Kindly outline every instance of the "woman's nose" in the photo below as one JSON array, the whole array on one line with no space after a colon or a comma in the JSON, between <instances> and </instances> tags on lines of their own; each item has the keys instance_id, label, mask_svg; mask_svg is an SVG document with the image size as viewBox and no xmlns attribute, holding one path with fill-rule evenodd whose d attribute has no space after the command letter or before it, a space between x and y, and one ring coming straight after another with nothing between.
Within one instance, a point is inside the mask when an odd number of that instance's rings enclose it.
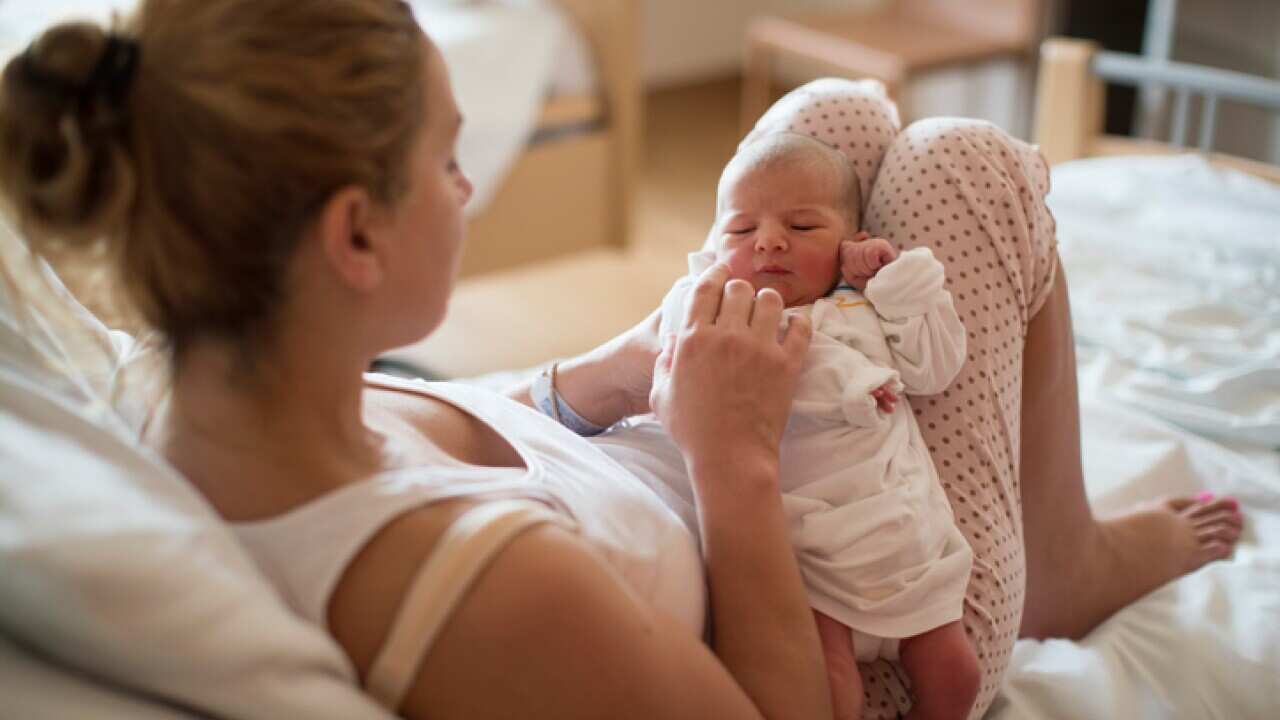
<instances>
[{"instance_id":1,"label":"woman's nose","mask_svg":"<svg viewBox=\"0 0 1280 720\"><path fill-rule=\"evenodd\" d=\"M461 205L465 206L472 196L474 191L474 186L468 177L460 171L458 181L458 185L461 196Z\"/></svg>"}]
</instances>

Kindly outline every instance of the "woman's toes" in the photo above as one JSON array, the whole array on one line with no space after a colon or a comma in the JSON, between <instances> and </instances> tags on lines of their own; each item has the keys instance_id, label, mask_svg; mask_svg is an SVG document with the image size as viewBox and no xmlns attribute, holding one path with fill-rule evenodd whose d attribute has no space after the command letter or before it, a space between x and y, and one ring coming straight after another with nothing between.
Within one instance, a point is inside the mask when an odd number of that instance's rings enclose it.
<instances>
[{"instance_id":1,"label":"woman's toes","mask_svg":"<svg viewBox=\"0 0 1280 720\"><path fill-rule=\"evenodd\" d=\"M1206 503L1196 505L1190 509L1191 516L1205 515L1234 512L1238 511L1238 503L1234 498L1228 497L1220 497Z\"/></svg>"},{"instance_id":2,"label":"woman's toes","mask_svg":"<svg viewBox=\"0 0 1280 720\"><path fill-rule=\"evenodd\" d=\"M1234 548L1234 544L1217 541L1212 541L1203 546L1203 550L1210 559L1215 560L1221 560L1230 557Z\"/></svg>"},{"instance_id":3,"label":"woman's toes","mask_svg":"<svg viewBox=\"0 0 1280 720\"><path fill-rule=\"evenodd\" d=\"M1233 543L1239 538L1239 530L1229 525L1221 524L1199 528L1195 531L1197 540L1202 546L1212 542Z\"/></svg>"},{"instance_id":4,"label":"woman's toes","mask_svg":"<svg viewBox=\"0 0 1280 720\"><path fill-rule=\"evenodd\" d=\"M1230 510L1223 510L1213 513L1209 513L1201 515L1193 515L1189 518L1193 526L1198 528L1203 527L1219 525L1229 525L1239 527L1243 526L1243 518L1238 512Z\"/></svg>"}]
</instances>

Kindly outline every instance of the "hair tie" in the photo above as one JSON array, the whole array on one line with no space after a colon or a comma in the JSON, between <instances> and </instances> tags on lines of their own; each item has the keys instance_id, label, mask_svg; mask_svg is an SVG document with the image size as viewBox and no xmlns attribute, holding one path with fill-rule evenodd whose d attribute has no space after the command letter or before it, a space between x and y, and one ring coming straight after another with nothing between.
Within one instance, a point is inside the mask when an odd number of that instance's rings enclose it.
<instances>
[{"instance_id":1,"label":"hair tie","mask_svg":"<svg viewBox=\"0 0 1280 720\"><path fill-rule=\"evenodd\" d=\"M116 107L120 105L131 87L139 57L140 45L135 41L113 33L108 35L102 52L97 62L86 79L80 83L73 82L36 65L33 52L34 43L25 51L20 59L20 70L31 85L68 97L78 97L84 105L101 97L106 99L109 105Z\"/></svg>"},{"instance_id":2,"label":"hair tie","mask_svg":"<svg viewBox=\"0 0 1280 720\"><path fill-rule=\"evenodd\" d=\"M138 42L115 34L108 34L106 47L82 89L86 98L96 95L103 95L112 106L117 106L122 102L132 85L139 57L140 47Z\"/></svg>"}]
</instances>

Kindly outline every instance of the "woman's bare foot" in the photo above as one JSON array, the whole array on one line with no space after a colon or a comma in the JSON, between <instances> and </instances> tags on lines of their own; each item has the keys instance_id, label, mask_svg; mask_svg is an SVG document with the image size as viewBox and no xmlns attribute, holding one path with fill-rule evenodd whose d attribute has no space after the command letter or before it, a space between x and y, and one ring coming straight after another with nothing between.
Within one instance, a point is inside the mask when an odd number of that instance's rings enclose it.
<instances>
[{"instance_id":1,"label":"woman's bare foot","mask_svg":"<svg viewBox=\"0 0 1280 720\"><path fill-rule=\"evenodd\" d=\"M1235 499L1228 497L1215 498L1210 492L1198 496L1174 498L1144 506L1122 515L1099 522L1102 537L1118 560L1124 563L1133 583L1141 586L1139 596L1215 560L1226 558L1231 554L1243 528L1243 519Z\"/></svg>"},{"instance_id":2,"label":"woman's bare foot","mask_svg":"<svg viewBox=\"0 0 1280 720\"><path fill-rule=\"evenodd\" d=\"M1052 614L1057 621L1028 633L1033 637L1052 637L1081 638L1117 611L1159 587L1212 561L1230 557L1243 529L1243 517L1234 498L1203 493L1194 497L1178 497L1142 506L1126 513L1096 522L1087 554L1064 567L1073 567L1071 586L1058 596L1065 605Z\"/></svg>"}]
</instances>

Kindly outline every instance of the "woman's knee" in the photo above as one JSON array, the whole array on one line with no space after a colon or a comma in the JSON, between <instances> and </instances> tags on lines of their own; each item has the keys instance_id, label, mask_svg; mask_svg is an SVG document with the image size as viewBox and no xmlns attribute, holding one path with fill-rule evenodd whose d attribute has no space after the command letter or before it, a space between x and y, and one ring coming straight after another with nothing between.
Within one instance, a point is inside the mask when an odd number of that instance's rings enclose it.
<instances>
[{"instance_id":1,"label":"woman's knee","mask_svg":"<svg viewBox=\"0 0 1280 720\"><path fill-rule=\"evenodd\" d=\"M903 249L928 244L947 266L949 279L966 279L988 292L1004 285L1024 324L1048 290L1055 265L1055 224L1043 198L1048 190L1048 168L1037 149L1012 137L988 121L961 118L932 118L915 122L898 135L888 149L866 210L867 231L889 237Z\"/></svg>"}]
</instances>

